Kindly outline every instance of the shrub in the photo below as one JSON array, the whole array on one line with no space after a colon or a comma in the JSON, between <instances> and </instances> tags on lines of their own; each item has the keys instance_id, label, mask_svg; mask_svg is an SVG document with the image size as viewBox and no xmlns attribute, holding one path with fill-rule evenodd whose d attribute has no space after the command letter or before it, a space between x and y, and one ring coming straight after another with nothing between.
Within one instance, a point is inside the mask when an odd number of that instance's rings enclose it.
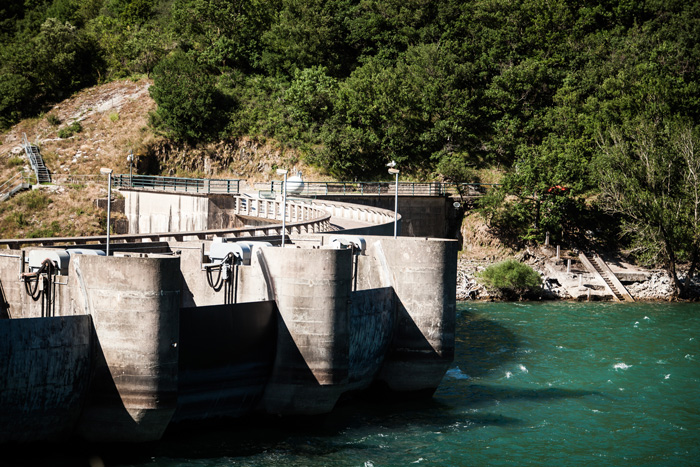
<instances>
[{"instance_id":1,"label":"shrub","mask_svg":"<svg viewBox=\"0 0 700 467\"><path fill-rule=\"evenodd\" d=\"M47 114L46 119L50 125L55 126L61 125L61 121L59 117L54 114Z\"/></svg>"},{"instance_id":2,"label":"shrub","mask_svg":"<svg viewBox=\"0 0 700 467\"><path fill-rule=\"evenodd\" d=\"M490 266L477 276L479 280L490 292L499 294L502 298L511 299L517 298L521 300L524 295L537 291L542 283L539 274L529 266L514 260L506 260Z\"/></svg>"},{"instance_id":3,"label":"shrub","mask_svg":"<svg viewBox=\"0 0 700 467\"><path fill-rule=\"evenodd\" d=\"M75 120L72 124L63 128L58 131L58 137L63 139L68 138L72 136L76 133L80 133L83 129L81 123Z\"/></svg>"}]
</instances>

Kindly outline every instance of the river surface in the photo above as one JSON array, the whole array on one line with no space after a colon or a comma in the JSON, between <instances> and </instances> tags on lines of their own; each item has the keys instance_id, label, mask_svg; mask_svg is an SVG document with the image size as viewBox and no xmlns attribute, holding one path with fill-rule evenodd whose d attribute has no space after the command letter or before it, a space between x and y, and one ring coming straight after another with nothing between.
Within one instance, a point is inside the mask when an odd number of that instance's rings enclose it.
<instances>
[{"instance_id":1,"label":"river surface","mask_svg":"<svg viewBox=\"0 0 700 467\"><path fill-rule=\"evenodd\" d=\"M700 305L686 304L541 303L466 303L458 304L455 361L432 399L421 403L356 401L342 404L329 417L290 421L270 418L229 426L169 434L162 442L142 448L104 451L92 446L78 455L70 447L54 454L53 462L86 462L87 455L98 455L92 465L165 466L397 466L420 465L459 466L700 466Z\"/></svg>"}]
</instances>

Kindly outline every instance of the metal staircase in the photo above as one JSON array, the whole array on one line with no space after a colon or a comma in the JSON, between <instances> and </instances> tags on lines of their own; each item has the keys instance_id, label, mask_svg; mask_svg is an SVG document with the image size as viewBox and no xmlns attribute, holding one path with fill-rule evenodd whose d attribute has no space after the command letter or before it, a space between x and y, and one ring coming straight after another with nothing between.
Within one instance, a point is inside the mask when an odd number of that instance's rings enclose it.
<instances>
[{"instance_id":1,"label":"metal staircase","mask_svg":"<svg viewBox=\"0 0 700 467\"><path fill-rule=\"evenodd\" d=\"M634 302L633 298L601 257L595 253L591 255L591 260L583 253L579 253L579 259L590 272L602 279L606 286L612 294L615 301L621 301Z\"/></svg>"},{"instance_id":2,"label":"metal staircase","mask_svg":"<svg viewBox=\"0 0 700 467\"><path fill-rule=\"evenodd\" d=\"M42 158L38 147L28 142L26 134L24 134L23 147L30 161L31 166L35 173L38 184L51 182L51 178L48 170L46 167Z\"/></svg>"}]
</instances>

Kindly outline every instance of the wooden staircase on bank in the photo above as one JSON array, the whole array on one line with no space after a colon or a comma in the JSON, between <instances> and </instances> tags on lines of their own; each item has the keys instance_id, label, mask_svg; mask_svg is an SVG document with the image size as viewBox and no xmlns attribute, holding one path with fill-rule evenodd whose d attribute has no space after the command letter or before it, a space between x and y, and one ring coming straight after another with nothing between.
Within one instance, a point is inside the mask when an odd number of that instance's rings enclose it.
<instances>
[{"instance_id":1,"label":"wooden staircase on bank","mask_svg":"<svg viewBox=\"0 0 700 467\"><path fill-rule=\"evenodd\" d=\"M590 259L582 252L579 255L579 259L584 266L593 274L602 280L611 293L615 301L621 301L634 302L633 298L601 257L593 252Z\"/></svg>"}]
</instances>

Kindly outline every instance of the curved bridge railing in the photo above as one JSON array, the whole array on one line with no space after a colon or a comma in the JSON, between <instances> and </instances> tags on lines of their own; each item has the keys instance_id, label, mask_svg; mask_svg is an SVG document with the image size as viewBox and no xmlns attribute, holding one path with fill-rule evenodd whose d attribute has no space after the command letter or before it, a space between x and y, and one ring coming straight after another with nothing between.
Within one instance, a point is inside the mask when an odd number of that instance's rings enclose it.
<instances>
[{"instance_id":1,"label":"curved bridge railing","mask_svg":"<svg viewBox=\"0 0 700 467\"><path fill-rule=\"evenodd\" d=\"M231 237L235 238L256 237L281 237L283 233L281 223L273 223L265 225L251 227L196 230L183 232L155 232L132 234L110 235L110 243L127 243L198 240L207 240L216 237ZM333 231L330 221L331 215L322 208L303 203L287 201L285 235L326 232ZM233 210L235 214L279 221L282 219L283 203L277 200L263 200L241 196L236 196L236 202ZM0 239L0 245L12 249L18 249L25 246L76 245L99 244L106 243L107 235L81 237L57 237L14 239Z\"/></svg>"},{"instance_id":2,"label":"curved bridge railing","mask_svg":"<svg viewBox=\"0 0 700 467\"><path fill-rule=\"evenodd\" d=\"M339 218L359 223L353 228L368 228L385 226L394 223L394 213L384 209L353 204L316 199L293 198L287 200L284 233L282 222L283 202L274 198L256 198L235 194L232 214L274 221L265 225L233 228L150 232L110 235L110 243L126 243L197 240L207 240L218 236L225 237L280 237L284 235L330 232L340 229L331 222L331 218ZM114 184L124 190L132 190L142 192L166 192L177 195L233 194L241 188L238 180L181 179L174 177L158 177L144 176L139 182L135 175L130 181L127 174L112 178L120 181ZM0 246L15 249L26 246L74 245L101 244L107 241L107 235L84 237L57 237L14 239L0 239Z\"/></svg>"}]
</instances>

